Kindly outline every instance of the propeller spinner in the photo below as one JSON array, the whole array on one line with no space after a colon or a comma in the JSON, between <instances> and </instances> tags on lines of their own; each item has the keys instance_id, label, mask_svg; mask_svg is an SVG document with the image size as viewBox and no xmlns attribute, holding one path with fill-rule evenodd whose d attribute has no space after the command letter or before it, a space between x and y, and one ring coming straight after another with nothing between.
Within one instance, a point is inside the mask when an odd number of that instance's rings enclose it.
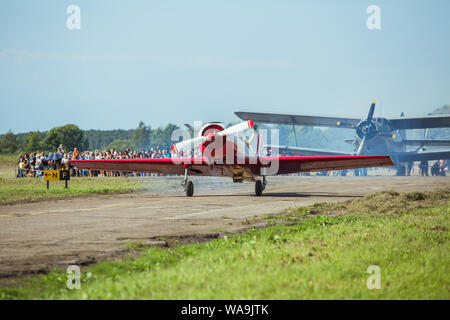
<instances>
[{"instance_id":1,"label":"propeller spinner","mask_svg":"<svg viewBox=\"0 0 450 320\"><path fill-rule=\"evenodd\" d=\"M356 128L356 132L358 136L361 140L357 151L357 155L362 155L365 150L366 145L367 141L373 138L377 133L377 128L376 124L372 121L375 108L375 101L373 101L370 107L369 112L367 118L359 123Z\"/></svg>"}]
</instances>

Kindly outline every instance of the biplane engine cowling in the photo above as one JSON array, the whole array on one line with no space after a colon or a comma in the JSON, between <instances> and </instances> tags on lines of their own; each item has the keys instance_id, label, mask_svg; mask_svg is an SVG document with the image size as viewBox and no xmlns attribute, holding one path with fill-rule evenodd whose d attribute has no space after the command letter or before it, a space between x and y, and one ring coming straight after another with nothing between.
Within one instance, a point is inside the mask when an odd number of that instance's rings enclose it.
<instances>
[{"instance_id":1,"label":"biplane engine cowling","mask_svg":"<svg viewBox=\"0 0 450 320\"><path fill-rule=\"evenodd\" d=\"M359 138L362 139L366 136L366 139L370 139L374 137L377 133L378 129L375 123L372 121L363 120L358 124L356 128L356 132Z\"/></svg>"},{"instance_id":2,"label":"biplane engine cowling","mask_svg":"<svg viewBox=\"0 0 450 320\"><path fill-rule=\"evenodd\" d=\"M214 122L212 123L208 123L201 128L198 133L199 136L206 136L211 133L216 133L224 130L224 126L222 123Z\"/></svg>"},{"instance_id":3,"label":"biplane engine cowling","mask_svg":"<svg viewBox=\"0 0 450 320\"><path fill-rule=\"evenodd\" d=\"M199 137L203 136L208 138L209 136L210 140L203 142L199 147L202 154L209 145L210 152L214 153L214 149L213 151L212 148L217 147L215 139L217 133L224 130L224 128L223 124L219 123L208 123L199 130ZM221 137L218 138L222 140L222 145L225 144L226 140L225 138Z\"/></svg>"}]
</instances>

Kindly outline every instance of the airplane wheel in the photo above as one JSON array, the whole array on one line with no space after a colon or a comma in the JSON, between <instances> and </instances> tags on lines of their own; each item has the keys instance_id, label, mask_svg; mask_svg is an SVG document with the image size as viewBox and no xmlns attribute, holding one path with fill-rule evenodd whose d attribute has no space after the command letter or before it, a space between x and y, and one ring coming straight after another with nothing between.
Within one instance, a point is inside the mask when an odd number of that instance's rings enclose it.
<instances>
[{"instance_id":1,"label":"airplane wheel","mask_svg":"<svg viewBox=\"0 0 450 320\"><path fill-rule=\"evenodd\" d=\"M187 181L186 188L185 187L186 195L187 196L189 197L193 196L194 190L194 186L192 181Z\"/></svg>"},{"instance_id":2,"label":"airplane wheel","mask_svg":"<svg viewBox=\"0 0 450 320\"><path fill-rule=\"evenodd\" d=\"M257 180L255 184L255 192L256 196L261 196L263 191L263 189L262 182L259 180Z\"/></svg>"}]
</instances>

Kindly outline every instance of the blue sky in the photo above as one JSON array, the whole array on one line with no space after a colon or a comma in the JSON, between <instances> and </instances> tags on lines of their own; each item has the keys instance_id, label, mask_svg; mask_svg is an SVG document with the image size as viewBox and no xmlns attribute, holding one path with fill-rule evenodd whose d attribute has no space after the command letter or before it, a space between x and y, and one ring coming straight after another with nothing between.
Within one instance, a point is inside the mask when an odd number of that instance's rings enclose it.
<instances>
[{"instance_id":1,"label":"blue sky","mask_svg":"<svg viewBox=\"0 0 450 320\"><path fill-rule=\"evenodd\" d=\"M336 1L269 1L233 0L135 1L93 0L12 1L0 0L0 134L12 129L15 133L36 130L45 130L68 123L75 123L83 129L135 128L140 120L156 127L171 122L179 124L196 120L229 122L238 120L232 112L239 109L314 114L327 114L363 117L367 113L371 99L378 100L376 115L396 118L403 110L407 116L420 116L450 101L450 0L402 1L356 0ZM73 3L81 8L81 30L66 29L67 7ZM368 30L366 8L373 4L381 8L381 30Z\"/></svg>"}]
</instances>

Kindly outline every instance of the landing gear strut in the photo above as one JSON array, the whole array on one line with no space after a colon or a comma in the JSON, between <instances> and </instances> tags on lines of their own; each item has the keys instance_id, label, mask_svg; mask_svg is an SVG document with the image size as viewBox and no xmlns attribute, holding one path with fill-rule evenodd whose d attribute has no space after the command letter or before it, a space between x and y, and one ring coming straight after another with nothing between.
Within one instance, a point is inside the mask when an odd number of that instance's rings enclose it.
<instances>
[{"instance_id":1,"label":"landing gear strut","mask_svg":"<svg viewBox=\"0 0 450 320\"><path fill-rule=\"evenodd\" d=\"M194 186L192 181L190 180L188 180L188 170L186 167L185 172L185 177L181 184L183 186L186 193L186 196L190 197L193 196L194 190Z\"/></svg>"},{"instance_id":2,"label":"landing gear strut","mask_svg":"<svg viewBox=\"0 0 450 320\"><path fill-rule=\"evenodd\" d=\"M267 183L266 177L264 176L263 175L263 180L257 180L255 183L255 195L257 196L261 196L263 191L264 190Z\"/></svg>"}]
</instances>

